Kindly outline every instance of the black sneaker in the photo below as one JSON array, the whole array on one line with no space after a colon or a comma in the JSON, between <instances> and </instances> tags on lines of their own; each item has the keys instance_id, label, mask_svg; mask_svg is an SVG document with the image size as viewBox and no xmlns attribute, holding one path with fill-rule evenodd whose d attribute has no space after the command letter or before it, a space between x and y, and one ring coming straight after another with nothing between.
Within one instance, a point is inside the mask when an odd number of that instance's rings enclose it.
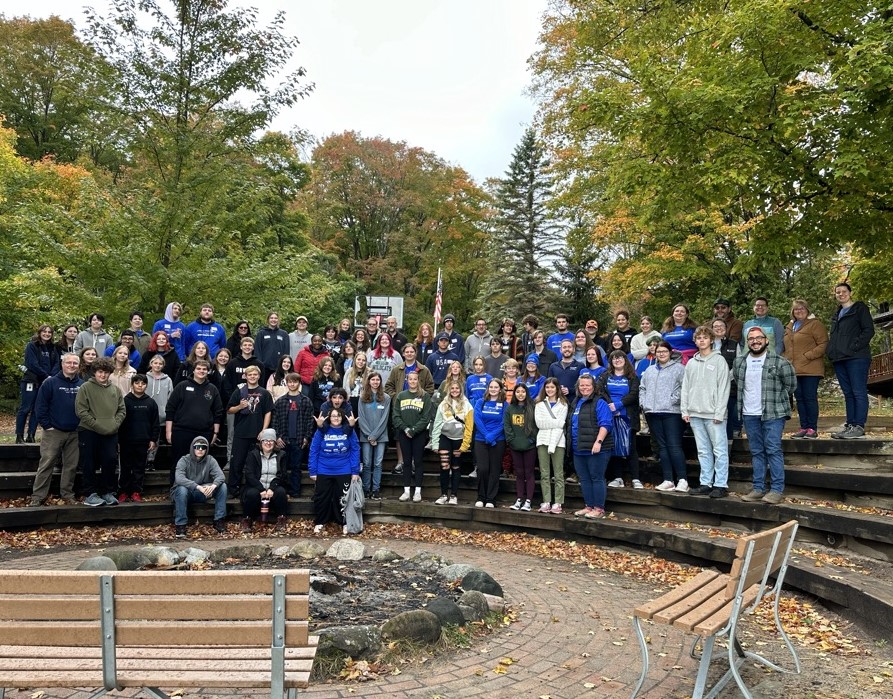
<instances>
[{"instance_id":1,"label":"black sneaker","mask_svg":"<svg viewBox=\"0 0 893 699\"><path fill-rule=\"evenodd\" d=\"M216 532L221 533L226 533L227 529L225 521L222 519L218 519L214 521L213 526Z\"/></svg>"},{"instance_id":2,"label":"black sneaker","mask_svg":"<svg viewBox=\"0 0 893 699\"><path fill-rule=\"evenodd\" d=\"M371 498L371 499L375 501L379 501L382 499L379 491L375 490L376 491L372 491Z\"/></svg>"},{"instance_id":3,"label":"black sneaker","mask_svg":"<svg viewBox=\"0 0 893 699\"><path fill-rule=\"evenodd\" d=\"M713 487L709 485L699 485L698 487L690 489L689 492L690 495L694 495L703 496L708 495L713 491Z\"/></svg>"},{"instance_id":4,"label":"black sneaker","mask_svg":"<svg viewBox=\"0 0 893 699\"><path fill-rule=\"evenodd\" d=\"M187 529L186 525L175 525L175 538L182 539L186 538L187 534Z\"/></svg>"},{"instance_id":5,"label":"black sneaker","mask_svg":"<svg viewBox=\"0 0 893 699\"><path fill-rule=\"evenodd\" d=\"M720 498L724 498L728 496L728 489L721 487L714 487L709 493L709 497L717 499Z\"/></svg>"},{"instance_id":6,"label":"black sneaker","mask_svg":"<svg viewBox=\"0 0 893 699\"><path fill-rule=\"evenodd\" d=\"M401 475L403 472L403 465L402 463L398 463L394 468L392 472L395 475Z\"/></svg>"}]
</instances>

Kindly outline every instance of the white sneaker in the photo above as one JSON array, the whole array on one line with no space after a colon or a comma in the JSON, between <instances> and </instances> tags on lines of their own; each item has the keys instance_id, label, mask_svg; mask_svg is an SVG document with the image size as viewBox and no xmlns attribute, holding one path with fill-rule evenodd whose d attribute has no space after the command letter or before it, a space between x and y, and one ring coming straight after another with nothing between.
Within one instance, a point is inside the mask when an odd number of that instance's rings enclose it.
<instances>
[{"instance_id":1,"label":"white sneaker","mask_svg":"<svg viewBox=\"0 0 893 699\"><path fill-rule=\"evenodd\" d=\"M481 508L485 506L484 505L483 501L476 501L474 506L477 508Z\"/></svg>"},{"instance_id":2,"label":"white sneaker","mask_svg":"<svg viewBox=\"0 0 893 699\"><path fill-rule=\"evenodd\" d=\"M450 496L448 502L449 505L458 505L458 501L457 496L453 495L455 496Z\"/></svg>"},{"instance_id":3,"label":"white sneaker","mask_svg":"<svg viewBox=\"0 0 893 699\"><path fill-rule=\"evenodd\" d=\"M615 478L615 479L607 483L607 487L612 488L622 488L625 486L624 482L622 478Z\"/></svg>"},{"instance_id":4,"label":"white sneaker","mask_svg":"<svg viewBox=\"0 0 893 699\"><path fill-rule=\"evenodd\" d=\"M671 480L666 480L659 484L660 485L655 486L655 490L664 491L671 491L675 489L675 485Z\"/></svg>"},{"instance_id":5,"label":"white sneaker","mask_svg":"<svg viewBox=\"0 0 893 699\"><path fill-rule=\"evenodd\" d=\"M642 482L638 479L633 479L632 482L632 487L635 489L644 489L644 486Z\"/></svg>"},{"instance_id":6,"label":"white sneaker","mask_svg":"<svg viewBox=\"0 0 893 699\"><path fill-rule=\"evenodd\" d=\"M531 509L531 504L530 500L526 500L522 506L521 505L521 510L524 511L529 512Z\"/></svg>"},{"instance_id":7,"label":"white sneaker","mask_svg":"<svg viewBox=\"0 0 893 699\"><path fill-rule=\"evenodd\" d=\"M405 490L399 497L398 500L404 502L409 500L410 498L410 494L409 490Z\"/></svg>"},{"instance_id":8,"label":"white sneaker","mask_svg":"<svg viewBox=\"0 0 893 699\"><path fill-rule=\"evenodd\" d=\"M416 491L413 496L413 502L421 502L422 500L422 496L420 490L416 490Z\"/></svg>"},{"instance_id":9,"label":"white sneaker","mask_svg":"<svg viewBox=\"0 0 893 699\"><path fill-rule=\"evenodd\" d=\"M551 511L551 503L549 503L543 502L545 503L541 503L541 505L539 509L539 512L544 513L550 513Z\"/></svg>"},{"instance_id":10,"label":"white sneaker","mask_svg":"<svg viewBox=\"0 0 893 699\"><path fill-rule=\"evenodd\" d=\"M689 491L689 486L686 479L680 479L677 484L675 488L674 487L675 492L681 492L685 493Z\"/></svg>"},{"instance_id":11,"label":"white sneaker","mask_svg":"<svg viewBox=\"0 0 893 699\"><path fill-rule=\"evenodd\" d=\"M315 525L313 530L314 534L318 535L322 532L324 525L320 524L316 524L318 525Z\"/></svg>"},{"instance_id":12,"label":"white sneaker","mask_svg":"<svg viewBox=\"0 0 893 699\"><path fill-rule=\"evenodd\" d=\"M446 504L448 500L448 496L446 495L441 495L436 501L435 499L435 504L440 505Z\"/></svg>"},{"instance_id":13,"label":"white sneaker","mask_svg":"<svg viewBox=\"0 0 893 699\"><path fill-rule=\"evenodd\" d=\"M488 508L493 508L496 506L492 503L486 503L485 507Z\"/></svg>"},{"instance_id":14,"label":"white sneaker","mask_svg":"<svg viewBox=\"0 0 893 699\"><path fill-rule=\"evenodd\" d=\"M476 468L467 475L471 478L476 478L477 476L477 470Z\"/></svg>"},{"instance_id":15,"label":"white sneaker","mask_svg":"<svg viewBox=\"0 0 893 699\"><path fill-rule=\"evenodd\" d=\"M348 529L347 525L344 525L342 529L344 537L348 535Z\"/></svg>"},{"instance_id":16,"label":"white sneaker","mask_svg":"<svg viewBox=\"0 0 893 699\"><path fill-rule=\"evenodd\" d=\"M520 499L517 499L513 505L511 505L509 509L515 510L519 510L521 508L522 502Z\"/></svg>"}]
</instances>

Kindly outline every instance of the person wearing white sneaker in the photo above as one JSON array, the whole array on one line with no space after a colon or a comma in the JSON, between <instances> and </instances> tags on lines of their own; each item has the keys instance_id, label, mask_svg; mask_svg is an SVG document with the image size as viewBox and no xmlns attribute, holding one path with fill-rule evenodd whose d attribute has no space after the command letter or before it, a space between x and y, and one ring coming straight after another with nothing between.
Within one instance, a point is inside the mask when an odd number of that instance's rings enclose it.
<instances>
[{"instance_id":1,"label":"person wearing white sneaker","mask_svg":"<svg viewBox=\"0 0 893 699\"><path fill-rule=\"evenodd\" d=\"M474 422L476 429L474 436L474 443L478 472L478 498L486 503L487 507L492 507L499 491L499 480L505 448L505 435L503 427L503 415L505 408L505 395L501 382L496 379L490 379L484 397L474 405Z\"/></svg>"},{"instance_id":2,"label":"person wearing white sneaker","mask_svg":"<svg viewBox=\"0 0 893 699\"><path fill-rule=\"evenodd\" d=\"M410 501L411 495L411 487L404 487L403 493L399 496L398 500L402 502Z\"/></svg>"},{"instance_id":3,"label":"person wearing white sneaker","mask_svg":"<svg viewBox=\"0 0 893 699\"><path fill-rule=\"evenodd\" d=\"M649 425L651 434L657 443L660 465L664 482L670 481L671 488L657 488L661 490L675 489L674 481L686 477L686 466L685 457L682 447L682 437L685 424L682 419L680 406L681 390L685 369L681 362L681 356L673 351L672 346L665 340L660 342L655 350L656 363L647 368L641 379L639 398L641 408Z\"/></svg>"},{"instance_id":4,"label":"person wearing white sneaker","mask_svg":"<svg viewBox=\"0 0 893 699\"><path fill-rule=\"evenodd\" d=\"M445 503L450 495L455 499L458 493L462 455L470 449L474 425L473 407L464 395L464 386L460 381L448 381L441 385L441 392L446 394L435 412L431 435L430 447L438 454L441 466L440 479L441 500Z\"/></svg>"},{"instance_id":5,"label":"person wearing white sneaker","mask_svg":"<svg viewBox=\"0 0 893 699\"><path fill-rule=\"evenodd\" d=\"M421 488L415 488L415 490L413 496L413 502L422 502Z\"/></svg>"},{"instance_id":6,"label":"person wearing white sneaker","mask_svg":"<svg viewBox=\"0 0 893 699\"><path fill-rule=\"evenodd\" d=\"M446 495L441 495L435 502L436 505L442 505L447 503L448 501L448 496Z\"/></svg>"},{"instance_id":7,"label":"person wearing white sneaker","mask_svg":"<svg viewBox=\"0 0 893 699\"><path fill-rule=\"evenodd\" d=\"M489 509L495 508L495 507L494 503L488 503L490 502L486 503L485 508L491 508Z\"/></svg>"},{"instance_id":8,"label":"person wearing white sneaker","mask_svg":"<svg viewBox=\"0 0 893 699\"><path fill-rule=\"evenodd\" d=\"M458 505L458 500L457 496L454 495L449 497L448 504L451 505Z\"/></svg>"},{"instance_id":9,"label":"person wearing white sneaker","mask_svg":"<svg viewBox=\"0 0 893 699\"><path fill-rule=\"evenodd\" d=\"M424 474L423 458L425 445L428 441L428 429L433 416L433 406L431 396L422 389L419 383L419 375L413 371L404 376L408 388L398 393L391 403L392 422L400 444L404 461L403 478L404 491L406 494L413 485L418 498L417 502L421 500L420 492Z\"/></svg>"},{"instance_id":10,"label":"person wearing white sneaker","mask_svg":"<svg viewBox=\"0 0 893 699\"><path fill-rule=\"evenodd\" d=\"M622 478L616 478L606 484L608 488L621 488L626 487Z\"/></svg>"},{"instance_id":11,"label":"person wearing white sneaker","mask_svg":"<svg viewBox=\"0 0 893 699\"><path fill-rule=\"evenodd\" d=\"M551 511L551 503L546 502L542 502L540 507L538 511L541 513L550 513Z\"/></svg>"},{"instance_id":12,"label":"person wearing white sneaker","mask_svg":"<svg viewBox=\"0 0 893 699\"><path fill-rule=\"evenodd\" d=\"M728 488L729 461L726 420L731 382L727 363L721 354L713 350L714 333L708 326L700 326L695 330L694 341L698 350L685 367L680 403L683 420L690 424L695 438L700 468L699 485L693 494L708 494L714 487ZM676 486L676 492L689 492L687 482L684 489Z\"/></svg>"},{"instance_id":13,"label":"person wearing white sneaker","mask_svg":"<svg viewBox=\"0 0 893 699\"><path fill-rule=\"evenodd\" d=\"M656 486L655 485L655 490L664 491L673 491L675 488L675 483L670 480L665 480Z\"/></svg>"},{"instance_id":14,"label":"person wearing white sneaker","mask_svg":"<svg viewBox=\"0 0 893 699\"><path fill-rule=\"evenodd\" d=\"M474 506L477 508L483 508L484 506L484 502L479 500L475 502Z\"/></svg>"},{"instance_id":15,"label":"person wearing white sneaker","mask_svg":"<svg viewBox=\"0 0 893 699\"><path fill-rule=\"evenodd\" d=\"M627 354L620 349L611 352L608 358L608 371L602 373L596 380L596 393L605 397L614 418L614 452L609 463L609 470L615 476L607 486L615 488L624 488L624 478L634 480L639 478L640 471L639 456L637 450L636 438L641 426L639 403L640 380Z\"/></svg>"},{"instance_id":16,"label":"person wearing white sneaker","mask_svg":"<svg viewBox=\"0 0 893 699\"><path fill-rule=\"evenodd\" d=\"M513 504L508 508L514 510L518 510L520 509L522 504L522 500L518 499L517 499L514 504Z\"/></svg>"},{"instance_id":17,"label":"person wearing white sneaker","mask_svg":"<svg viewBox=\"0 0 893 699\"><path fill-rule=\"evenodd\" d=\"M531 511L531 504L530 500L526 500L521 507L521 511L523 511L527 512Z\"/></svg>"},{"instance_id":18,"label":"person wearing white sneaker","mask_svg":"<svg viewBox=\"0 0 893 699\"><path fill-rule=\"evenodd\" d=\"M635 489L644 489L644 486L641 480L637 479L633 479L632 482L632 487Z\"/></svg>"},{"instance_id":19,"label":"person wearing white sneaker","mask_svg":"<svg viewBox=\"0 0 893 699\"><path fill-rule=\"evenodd\" d=\"M341 409L334 406L312 438L309 457L309 473L311 480L315 482L314 503L315 525L323 525L334 521L339 527L345 524L341 501L353 480L360 481L360 447L356 431L347 421Z\"/></svg>"},{"instance_id":20,"label":"person wearing white sneaker","mask_svg":"<svg viewBox=\"0 0 893 699\"><path fill-rule=\"evenodd\" d=\"M686 479L680 479L676 485L673 489L676 492L686 493L689 491L689 487L688 483Z\"/></svg>"},{"instance_id":21,"label":"person wearing white sneaker","mask_svg":"<svg viewBox=\"0 0 893 699\"><path fill-rule=\"evenodd\" d=\"M551 377L546 379L538 395L535 407L535 420L537 428L537 448L540 471L540 484L544 505L555 505L560 508L564 501L565 480L564 476L565 434L565 427L568 410L567 402L560 390L560 384L556 378ZM552 480L553 474L555 479L553 495ZM549 511L541 507L540 512Z\"/></svg>"}]
</instances>

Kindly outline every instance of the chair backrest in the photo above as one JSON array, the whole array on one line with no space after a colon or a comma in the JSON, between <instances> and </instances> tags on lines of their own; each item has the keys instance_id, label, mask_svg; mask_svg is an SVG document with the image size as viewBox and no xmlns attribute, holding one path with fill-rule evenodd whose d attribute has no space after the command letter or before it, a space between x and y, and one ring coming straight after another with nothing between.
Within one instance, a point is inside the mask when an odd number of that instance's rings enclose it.
<instances>
[{"instance_id":1,"label":"chair backrest","mask_svg":"<svg viewBox=\"0 0 893 699\"><path fill-rule=\"evenodd\" d=\"M307 570L275 570L237 571L7 571L0 575L0 638L8 645L97 646L102 644L101 623L112 624L117 646L190 646L201 645L270 647L275 597L284 600L282 639L286 646L305 646L308 642L308 610L309 574ZM281 582L281 589L274 593L277 577ZM111 604L100 604L101 599L112 600Z\"/></svg>"},{"instance_id":2,"label":"chair backrest","mask_svg":"<svg viewBox=\"0 0 893 699\"><path fill-rule=\"evenodd\" d=\"M739 539L726 590L727 595L731 598L741 595L753 585L759 584L759 590L751 606L755 608L769 589L779 589L782 583L791 549L796 535L798 523L795 519L784 524L756 534L749 535ZM770 588L766 587L770 576L775 576L777 582Z\"/></svg>"}]
</instances>

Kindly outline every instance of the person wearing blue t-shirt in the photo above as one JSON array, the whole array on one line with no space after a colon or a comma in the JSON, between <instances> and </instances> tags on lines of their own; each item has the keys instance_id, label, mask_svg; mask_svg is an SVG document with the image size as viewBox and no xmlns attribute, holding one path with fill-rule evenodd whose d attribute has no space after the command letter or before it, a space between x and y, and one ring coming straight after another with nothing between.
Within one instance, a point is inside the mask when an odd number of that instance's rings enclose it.
<instances>
[{"instance_id":1,"label":"person wearing blue t-shirt","mask_svg":"<svg viewBox=\"0 0 893 699\"><path fill-rule=\"evenodd\" d=\"M694 332L697 326L691 319L688 307L684 304L677 304L673 307L672 314L664 322L662 329L662 338L670 344L673 350L679 352L682 356L682 363L685 364L698 350L694 340Z\"/></svg>"},{"instance_id":2,"label":"person wearing blue t-shirt","mask_svg":"<svg viewBox=\"0 0 893 699\"><path fill-rule=\"evenodd\" d=\"M558 314L555 319L556 331L548 336L546 340L546 347L560 357L562 352L560 350L561 344L564 340L570 340L573 346L575 334L568 329L569 320L566 314Z\"/></svg>"},{"instance_id":3,"label":"person wearing blue t-shirt","mask_svg":"<svg viewBox=\"0 0 893 699\"><path fill-rule=\"evenodd\" d=\"M499 480L505 448L504 422L505 396L501 382L494 378L489 381L486 393L483 398L474 404L474 446L477 466L478 482L478 498L474 507L494 508L499 486Z\"/></svg>"}]
</instances>

